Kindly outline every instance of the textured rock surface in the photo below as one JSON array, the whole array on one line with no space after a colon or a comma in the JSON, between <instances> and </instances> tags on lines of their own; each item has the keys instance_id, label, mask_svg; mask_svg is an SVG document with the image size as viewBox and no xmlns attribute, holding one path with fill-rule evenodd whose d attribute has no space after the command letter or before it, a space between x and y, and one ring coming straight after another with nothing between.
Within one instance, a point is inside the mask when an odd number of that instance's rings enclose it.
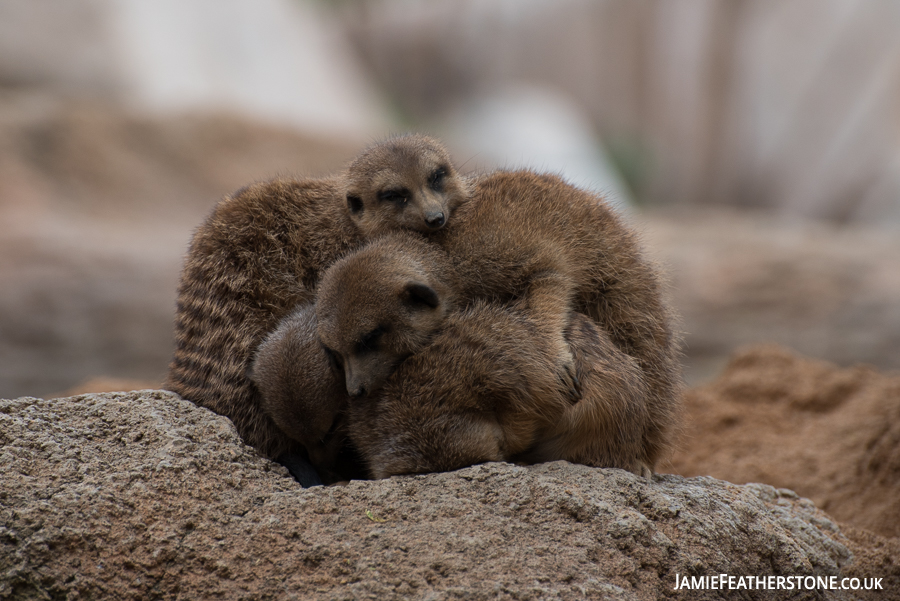
<instances>
[{"instance_id":1,"label":"textured rock surface","mask_svg":"<svg viewBox=\"0 0 900 601\"><path fill-rule=\"evenodd\" d=\"M505 464L489 464L452 472L303 490L283 470L240 443L230 421L163 391L97 394L52 400L25 398L0 402L0 598L114 598L118 599L287 598L360 599L366 598L565 599L601 598L654 599L673 595L676 575L841 575L880 576L855 563L847 540L825 514L792 493L762 485L737 486L709 478L661 476L647 482L620 470L598 470L559 462L526 468ZM873 566L891 551L868 546ZM721 591L691 591L690 598L716 598ZM750 591L748 598L772 598L771 591Z\"/></svg>"}]
</instances>

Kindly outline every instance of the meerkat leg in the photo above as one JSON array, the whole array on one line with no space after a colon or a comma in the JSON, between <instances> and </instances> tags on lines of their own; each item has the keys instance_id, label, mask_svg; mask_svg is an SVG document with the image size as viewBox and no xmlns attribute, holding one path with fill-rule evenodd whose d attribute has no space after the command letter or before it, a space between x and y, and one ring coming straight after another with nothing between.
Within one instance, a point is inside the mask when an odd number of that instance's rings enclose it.
<instances>
[{"instance_id":1,"label":"meerkat leg","mask_svg":"<svg viewBox=\"0 0 900 601\"><path fill-rule=\"evenodd\" d=\"M652 479L653 473L654 473L652 468L642 461L639 464L639 472L636 472L638 475L648 479Z\"/></svg>"},{"instance_id":2,"label":"meerkat leg","mask_svg":"<svg viewBox=\"0 0 900 601\"><path fill-rule=\"evenodd\" d=\"M304 455L294 452L286 452L277 457L277 462L286 467L295 480L304 488L308 488L316 486L321 486L324 484L316 469Z\"/></svg>"},{"instance_id":3,"label":"meerkat leg","mask_svg":"<svg viewBox=\"0 0 900 601\"><path fill-rule=\"evenodd\" d=\"M556 357L560 382L573 401L580 399L582 394L580 381L577 376L574 356L565 337L565 332L569 323L573 290L572 283L568 277L556 270L546 270L534 274L530 279L527 297L527 305L547 342L552 355Z\"/></svg>"}]
</instances>

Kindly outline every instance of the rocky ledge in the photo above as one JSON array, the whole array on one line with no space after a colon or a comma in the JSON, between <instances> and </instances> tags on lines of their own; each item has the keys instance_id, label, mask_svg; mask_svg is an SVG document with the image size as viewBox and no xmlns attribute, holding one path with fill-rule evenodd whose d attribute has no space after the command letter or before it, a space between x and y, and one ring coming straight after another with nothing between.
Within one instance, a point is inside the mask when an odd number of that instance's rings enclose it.
<instances>
[{"instance_id":1,"label":"rocky ledge","mask_svg":"<svg viewBox=\"0 0 900 601\"><path fill-rule=\"evenodd\" d=\"M848 538L828 516L792 492L757 484L739 486L711 478L662 475L646 481L621 470L591 468L559 462L528 467L488 463L454 472L352 482L347 485L301 489L282 468L241 443L230 421L162 390L87 395L51 400L24 398L0 402L0 599L209 599L604 599L723 598L722 581L737 589L723 595L746 599L886 599L897 592L897 578L888 547L877 537ZM799 576L867 579L882 577L882 590L760 589L758 577L775 582L798 584ZM703 590L674 590L686 577L707 587Z\"/></svg>"}]
</instances>

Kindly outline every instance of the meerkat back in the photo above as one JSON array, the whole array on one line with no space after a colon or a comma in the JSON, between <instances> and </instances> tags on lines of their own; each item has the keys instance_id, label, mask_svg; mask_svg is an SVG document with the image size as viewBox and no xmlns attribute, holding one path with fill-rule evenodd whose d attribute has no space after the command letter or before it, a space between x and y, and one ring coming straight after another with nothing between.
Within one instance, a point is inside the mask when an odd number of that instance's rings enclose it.
<instances>
[{"instance_id":1,"label":"meerkat back","mask_svg":"<svg viewBox=\"0 0 900 601\"><path fill-rule=\"evenodd\" d=\"M619 351L634 359L646 384L647 404L652 415L659 415L659 447L663 449L672 430L661 425L678 410L681 388L679 339L673 329L675 316L663 297L663 288L657 267L643 255L637 235L600 197L568 184L556 176L523 171L493 173L478 179L470 201L458 207L452 226L430 237L452 257L459 280L465 283L462 297L526 298L546 335L557 342L555 348L568 345L563 336L575 311L591 318Z\"/></svg>"},{"instance_id":2,"label":"meerkat back","mask_svg":"<svg viewBox=\"0 0 900 601\"><path fill-rule=\"evenodd\" d=\"M247 187L220 202L194 235L181 275L175 318L175 354L169 368L165 387L194 402L232 419L244 441L273 459L297 446L260 408L259 392L247 376L255 351L264 338L295 305L311 301L321 272L342 254L358 245L362 238L343 208L343 185L338 179L302 180L277 179Z\"/></svg>"}]
</instances>

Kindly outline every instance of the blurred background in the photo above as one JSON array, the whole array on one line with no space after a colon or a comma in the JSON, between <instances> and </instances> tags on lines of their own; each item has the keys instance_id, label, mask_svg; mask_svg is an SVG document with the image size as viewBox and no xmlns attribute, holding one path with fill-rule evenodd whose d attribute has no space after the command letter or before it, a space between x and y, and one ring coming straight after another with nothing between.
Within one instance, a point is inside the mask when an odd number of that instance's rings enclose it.
<instances>
[{"instance_id":1,"label":"blurred background","mask_svg":"<svg viewBox=\"0 0 900 601\"><path fill-rule=\"evenodd\" d=\"M416 130L442 136L465 171L524 166L561 173L576 184L603 192L642 233L649 253L669 274L671 299L683 317L687 379L694 385L715 375L736 346L770 340L843 365L865 362L883 369L900 369L900 3L882 0L306 0L0 0L0 397L49 396L82 388L158 387L172 352L172 324L178 275L193 230L222 196L250 182L277 176L317 176L340 170L363 146L393 133Z\"/></svg>"}]
</instances>

